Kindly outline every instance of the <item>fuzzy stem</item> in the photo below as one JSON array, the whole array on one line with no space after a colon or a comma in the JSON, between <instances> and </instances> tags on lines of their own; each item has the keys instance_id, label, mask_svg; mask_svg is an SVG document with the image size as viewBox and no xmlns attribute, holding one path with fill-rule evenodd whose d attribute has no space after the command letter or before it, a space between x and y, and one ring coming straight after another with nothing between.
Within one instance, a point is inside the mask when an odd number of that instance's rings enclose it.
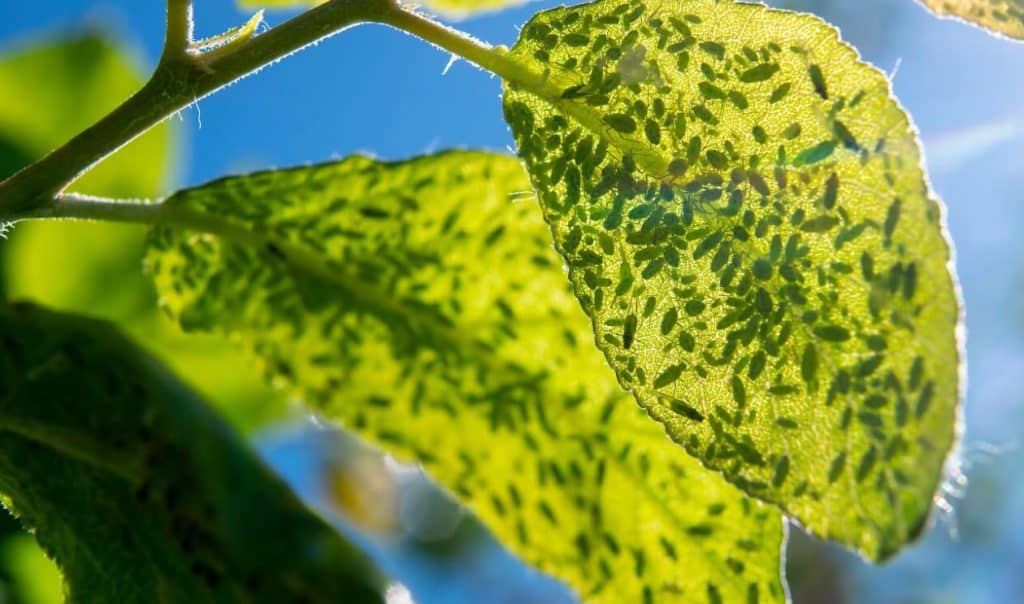
<instances>
[{"instance_id":1,"label":"fuzzy stem","mask_svg":"<svg viewBox=\"0 0 1024 604\"><path fill-rule=\"evenodd\" d=\"M193 31L193 8L191 0L167 0L166 32L163 51L162 62L184 58L192 41Z\"/></svg>"},{"instance_id":2,"label":"fuzzy stem","mask_svg":"<svg viewBox=\"0 0 1024 604\"><path fill-rule=\"evenodd\" d=\"M308 11L265 33L232 46L231 53L218 53L213 57L165 54L148 82L134 95L98 122L40 160L0 183L0 218L9 220L17 214L44 206L84 172L149 129L216 90L298 50L358 23L376 20L381 13L391 9L391 0L333 0Z\"/></svg>"}]
</instances>

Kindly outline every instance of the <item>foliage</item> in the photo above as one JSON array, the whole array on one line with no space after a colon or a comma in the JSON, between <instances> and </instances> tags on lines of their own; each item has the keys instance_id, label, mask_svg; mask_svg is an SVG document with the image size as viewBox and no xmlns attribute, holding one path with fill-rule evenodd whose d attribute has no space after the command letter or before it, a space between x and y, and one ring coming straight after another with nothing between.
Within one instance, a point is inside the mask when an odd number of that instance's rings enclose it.
<instances>
[{"instance_id":1,"label":"foliage","mask_svg":"<svg viewBox=\"0 0 1024 604\"><path fill-rule=\"evenodd\" d=\"M930 194L913 127L881 75L818 18L725 0L605 0L535 14L511 50L486 46L388 0L270 0L259 5L316 7L262 35L253 21L211 41L193 41L189 0L168 0L166 50L150 81L89 130L40 158L72 130L84 128L139 84L129 64L102 38L90 36L18 54L0 65L0 89L28 91L0 102L0 171L23 170L0 183L0 222L84 217L151 225L145 264L160 297L118 263L138 261L140 229L47 223L17 228L18 243L8 251L8 293L115 320L187 378L195 364L218 365L226 380L198 385L216 401L236 399L249 380L223 343L239 343L270 383L404 459L420 462L523 558L573 585L585 600L599 602L775 602L787 599L779 568L784 535L782 514L877 561L888 558L923 530L946 457L955 443L960 380L957 297L940 204ZM175 377L107 324L25 305L0 306L0 490L64 571L73 601L374 601L380 598L376 574L339 535L307 511ZM356 155L341 162L225 178L149 203L78 197L66 189L118 197L154 196L166 169L169 134L156 130L90 172L105 156L203 95L345 27L370 20L402 29L489 69L505 80L504 110L522 158L455 150L391 164ZM978 2L926 2L1015 32L1010 4L988 11ZM68 282L51 278L48 248L80 263ZM503 0L438 0L430 6L448 12L497 7ZM189 335L173 334L152 313L158 303ZM252 425L252 408L235 408L234 419Z\"/></svg>"},{"instance_id":2,"label":"foliage","mask_svg":"<svg viewBox=\"0 0 1024 604\"><path fill-rule=\"evenodd\" d=\"M27 305L0 307L3 359L0 364L2 423L0 438L0 485L6 502L63 569L69 602L282 602L380 602L372 570L340 535L310 513L185 386L105 323L55 313Z\"/></svg>"}]
</instances>

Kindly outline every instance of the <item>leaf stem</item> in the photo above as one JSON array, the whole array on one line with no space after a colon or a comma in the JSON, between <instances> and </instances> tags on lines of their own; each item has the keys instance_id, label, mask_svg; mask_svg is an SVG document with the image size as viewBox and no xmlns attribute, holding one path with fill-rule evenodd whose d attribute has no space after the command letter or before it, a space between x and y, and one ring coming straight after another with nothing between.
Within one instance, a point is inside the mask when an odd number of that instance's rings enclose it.
<instances>
[{"instance_id":1,"label":"leaf stem","mask_svg":"<svg viewBox=\"0 0 1024 604\"><path fill-rule=\"evenodd\" d=\"M40 160L0 183L0 218L7 219L22 212L44 206L84 172L149 129L191 104L224 86L279 60L296 51L358 23L377 20L380 14L391 10L393 0L332 0L299 15L259 36L254 36L231 46L231 52L222 52L210 57L202 55L182 55L173 61L165 53L150 79L139 91L101 120ZM169 0L169 18L174 12L173 27L177 29L183 24L173 10L189 3L178 0Z\"/></svg>"},{"instance_id":2,"label":"leaf stem","mask_svg":"<svg viewBox=\"0 0 1024 604\"><path fill-rule=\"evenodd\" d=\"M170 205L163 202L151 202L143 200L120 200L73 194L60 194L41 206L18 214L10 219L15 224L22 221L43 219L94 220L152 226L163 225L209 233L258 247L264 243L263 238L227 220L208 213L195 212L183 207Z\"/></svg>"},{"instance_id":3,"label":"leaf stem","mask_svg":"<svg viewBox=\"0 0 1024 604\"><path fill-rule=\"evenodd\" d=\"M407 8L395 5L390 10L386 10L375 20L414 35L442 49L455 54L499 76L509 82L532 86L541 85L543 78L532 72L523 65L509 58L504 48L491 46L464 33L434 21Z\"/></svg>"}]
</instances>

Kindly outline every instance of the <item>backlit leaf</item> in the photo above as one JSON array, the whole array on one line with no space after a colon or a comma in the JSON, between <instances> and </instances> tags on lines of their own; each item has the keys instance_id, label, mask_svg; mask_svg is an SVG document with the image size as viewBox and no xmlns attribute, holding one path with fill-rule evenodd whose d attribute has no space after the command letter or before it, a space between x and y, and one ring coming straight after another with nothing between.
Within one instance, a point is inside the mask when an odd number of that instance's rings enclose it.
<instances>
[{"instance_id":1,"label":"backlit leaf","mask_svg":"<svg viewBox=\"0 0 1024 604\"><path fill-rule=\"evenodd\" d=\"M915 134L882 73L860 61L835 30L815 17L726 1L688 0L670 3L606 0L540 13L529 22L509 55L529 76L507 85L505 112L582 306L592 319L596 337L623 386L690 452L756 497L778 503L813 532L842 542L883 560L922 530L953 439L958 395L957 303L939 204L929 195ZM563 43L569 36L586 37L585 45Z\"/></svg>"},{"instance_id":2,"label":"backlit leaf","mask_svg":"<svg viewBox=\"0 0 1024 604\"><path fill-rule=\"evenodd\" d=\"M1024 0L919 0L927 7L940 16L950 16L960 18L978 25L991 31L1016 39L1024 39Z\"/></svg>"},{"instance_id":3,"label":"backlit leaf","mask_svg":"<svg viewBox=\"0 0 1024 604\"><path fill-rule=\"evenodd\" d=\"M396 455L417 460L463 500L507 545L530 562L572 584L588 602L783 601L778 559L783 535L779 512L746 496L678 449L617 385L570 290L519 161L511 157L469 152L451 152L400 163L381 163L359 156L334 164L231 178L177 194L168 200L167 220L223 233L224 237L166 227L154 231L149 266L166 307L188 329L223 330L257 354L271 379Z\"/></svg>"},{"instance_id":4,"label":"backlit leaf","mask_svg":"<svg viewBox=\"0 0 1024 604\"><path fill-rule=\"evenodd\" d=\"M69 602L380 602L376 572L336 531L306 509L284 485L188 389L106 323L60 314L25 304L0 307L0 411L0 489L6 503L63 569Z\"/></svg>"}]
</instances>

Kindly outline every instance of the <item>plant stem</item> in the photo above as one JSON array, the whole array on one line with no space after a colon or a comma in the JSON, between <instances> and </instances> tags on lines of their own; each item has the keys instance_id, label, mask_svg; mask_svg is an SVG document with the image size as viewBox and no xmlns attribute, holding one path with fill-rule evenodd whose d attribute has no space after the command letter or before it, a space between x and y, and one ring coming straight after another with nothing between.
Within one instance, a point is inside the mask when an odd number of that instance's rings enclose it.
<instances>
[{"instance_id":1,"label":"plant stem","mask_svg":"<svg viewBox=\"0 0 1024 604\"><path fill-rule=\"evenodd\" d=\"M168 205L162 202L146 202L139 200L117 200L74 194L61 194L50 200L43 206L14 215L10 220L15 223L27 220L53 219L94 220L154 226L159 225L172 226L216 235L238 242L258 246L265 242L260 236L227 220L212 214L197 212L178 206Z\"/></svg>"},{"instance_id":2,"label":"plant stem","mask_svg":"<svg viewBox=\"0 0 1024 604\"><path fill-rule=\"evenodd\" d=\"M396 6L389 10L385 11L375 20L380 23L389 25L418 37L467 60L499 76L508 82L532 88L544 86L543 78L520 63L508 58L504 49L495 47L475 39L464 33L441 24L412 11Z\"/></svg>"},{"instance_id":3,"label":"plant stem","mask_svg":"<svg viewBox=\"0 0 1024 604\"><path fill-rule=\"evenodd\" d=\"M212 57L182 55L164 56L146 85L119 107L53 152L0 183L0 218L6 219L25 211L44 206L79 176L100 161L165 119L216 90L317 41L339 32L354 24L374 20L391 8L391 0L333 0L301 14L264 34L241 41L228 53L220 53ZM182 2L171 0L170 8Z\"/></svg>"},{"instance_id":4,"label":"plant stem","mask_svg":"<svg viewBox=\"0 0 1024 604\"><path fill-rule=\"evenodd\" d=\"M53 152L0 183L0 220L11 220L48 206L77 178L96 164L160 122L211 93L296 51L358 23L377 22L403 30L464 58L501 77L512 85L528 89L541 97L557 103L562 89L545 75L535 73L526 66L509 58L503 49L493 47L401 7L393 0L333 0L307 11L259 36L246 37L203 54L191 48L191 0L168 0L168 26L165 50L150 80L135 94L109 114ZM113 213L88 217L117 219ZM572 105L564 109L573 114L579 109ZM90 206L90 211L102 211L100 206Z\"/></svg>"},{"instance_id":5,"label":"plant stem","mask_svg":"<svg viewBox=\"0 0 1024 604\"><path fill-rule=\"evenodd\" d=\"M192 0L167 0L166 33L161 61L168 61L184 57L187 50L192 41L193 33L193 11Z\"/></svg>"}]
</instances>

